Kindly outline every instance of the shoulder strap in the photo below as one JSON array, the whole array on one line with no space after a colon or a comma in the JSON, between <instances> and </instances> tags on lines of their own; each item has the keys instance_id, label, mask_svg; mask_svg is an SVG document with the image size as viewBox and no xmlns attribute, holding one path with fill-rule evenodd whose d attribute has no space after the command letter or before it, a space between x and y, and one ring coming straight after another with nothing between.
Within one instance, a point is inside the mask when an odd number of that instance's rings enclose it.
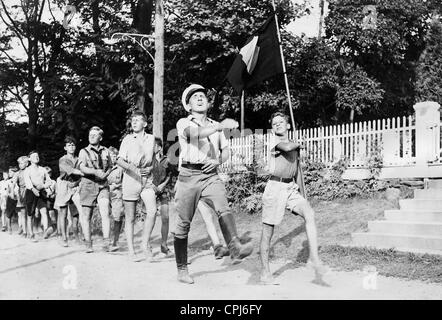
<instances>
[{"instance_id":1,"label":"shoulder strap","mask_svg":"<svg viewBox=\"0 0 442 320\"><path fill-rule=\"evenodd\" d=\"M91 158L90 152L87 150L87 148L82 149L85 151L89 160L94 168L94 169L98 169L95 165Z\"/></svg>"}]
</instances>

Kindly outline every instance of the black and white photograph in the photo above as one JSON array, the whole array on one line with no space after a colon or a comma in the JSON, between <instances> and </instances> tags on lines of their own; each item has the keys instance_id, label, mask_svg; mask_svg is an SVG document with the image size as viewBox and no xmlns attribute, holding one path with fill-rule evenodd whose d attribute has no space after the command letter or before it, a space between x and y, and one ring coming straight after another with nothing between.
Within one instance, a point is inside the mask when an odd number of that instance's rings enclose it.
<instances>
[{"instance_id":1,"label":"black and white photograph","mask_svg":"<svg viewBox=\"0 0 442 320\"><path fill-rule=\"evenodd\" d=\"M282 307L296 311L290 301L442 300L442 0L0 0L0 300L89 300L142 300L178 319L265 319Z\"/></svg>"}]
</instances>

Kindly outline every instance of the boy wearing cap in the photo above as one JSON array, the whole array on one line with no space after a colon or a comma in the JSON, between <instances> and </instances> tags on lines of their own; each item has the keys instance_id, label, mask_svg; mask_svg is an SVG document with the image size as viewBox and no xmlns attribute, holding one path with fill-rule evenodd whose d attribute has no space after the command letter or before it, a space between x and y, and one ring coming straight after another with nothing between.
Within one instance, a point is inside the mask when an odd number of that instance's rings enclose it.
<instances>
[{"instance_id":1,"label":"boy wearing cap","mask_svg":"<svg viewBox=\"0 0 442 320\"><path fill-rule=\"evenodd\" d=\"M110 251L113 252L119 250L118 242L121 231L124 215L124 211L122 195L122 187L123 169L115 163L118 155L118 149L112 146L108 148L111 156L112 168L110 173L107 179L109 184L110 192L111 210L114 222L114 233L113 242Z\"/></svg>"},{"instance_id":2,"label":"boy wearing cap","mask_svg":"<svg viewBox=\"0 0 442 320\"><path fill-rule=\"evenodd\" d=\"M271 157L269 165L269 169L271 176L267 184L262 197L263 206L262 215L262 233L260 245L260 255L262 266L261 282L264 284L278 284L274 279L270 271L269 260L269 248L275 225L280 224L286 210L301 216L305 221L306 230L309 244L310 257L309 262L315 269L317 277L321 276L327 271L325 266L322 265L318 255L317 238L317 233L314 218L314 212L309 203L304 196L304 187L302 173L300 166L299 155L300 144L288 139L288 131L290 127L287 116L279 111L271 115L270 122L274 134L270 144Z\"/></svg>"},{"instance_id":3,"label":"boy wearing cap","mask_svg":"<svg viewBox=\"0 0 442 320\"><path fill-rule=\"evenodd\" d=\"M154 153L154 136L145 132L147 121L146 115L140 111L134 111L131 116L131 128L133 133L126 135L122 141L117 159L117 163L124 171L122 182L122 192L125 215L125 228L129 254L133 261L140 261L140 259L135 253L133 241L133 236L135 217L136 203L141 197L146 209L142 239L142 249L145 254L146 258L149 262L153 261L153 256L151 247L149 243L151 234L155 223L156 205L155 187L153 183L153 178L151 173L152 167L152 161Z\"/></svg>"},{"instance_id":4,"label":"boy wearing cap","mask_svg":"<svg viewBox=\"0 0 442 320\"><path fill-rule=\"evenodd\" d=\"M187 117L180 119L176 124L180 147L180 171L176 187L175 204L178 217L174 237L174 245L179 281L184 283L193 284L193 279L189 276L187 265L188 236L190 225L200 200L203 201L217 213L221 229L225 240L228 245L231 257L234 262L239 262L252 253L253 248L251 243L242 244L238 236L234 218L227 201L225 186L217 173L217 167L229 157L228 142L222 130L227 129L234 129L238 127L238 123L231 119L225 119L219 123L208 118L207 113L209 106L205 88L197 84L193 84L185 89L182 95L182 102L185 109L191 114Z\"/></svg>"},{"instance_id":5,"label":"boy wearing cap","mask_svg":"<svg viewBox=\"0 0 442 320\"><path fill-rule=\"evenodd\" d=\"M67 226L68 212L68 207L72 217L72 222L75 238L79 239L78 223L79 219L79 214L82 209L80 201L79 188L80 181L83 174L79 167L79 159L75 156L76 146L76 141L74 137L66 136L64 148L66 154L59 159L59 167L60 175L57 181L55 202L55 206L59 206L59 215L58 220L60 225L58 227L61 232L63 247L68 247L68 230Z\"/></svg>"},{"instance_id":6,"label":"boy wearing cap","mask_svg":"<svg viewBox=\"0 0 442 320\"><path fill-rule=\"evenodd\" d=\"M46 202L44 198L44 189L50 187L50 178L45 168L39 165L39 155L37 151L31 151L29 154L29 158L31 163L29 167L26 168L23 175L26 184L25 201L26 213L28 217L27 222L28 231L33 242L37 242L33 229L34 219L36 216L36 209L44 215L47 215L46 206Z\"/></svg>"},{"instance_id":7,"label":"boy wearing cap","mask_svg":"<svg viewBox=\"0 0 442 320\"><path fill-rule=\"evenodd\" d=\"M102 220L103 246L103 251L109 251L110 222L109 211L109 188L107 178L111 169L111 160L109 150L100 144L104 131L96 125L90 128L88 136L89 145L79 151L79 168L83 175L80 180L79 189L80 201L82 208L80 212L81 217L82 228L86 242L86 253L93 253L90 224L94 207L98 204L98 208Z\"/></svg>"}]
</instances>

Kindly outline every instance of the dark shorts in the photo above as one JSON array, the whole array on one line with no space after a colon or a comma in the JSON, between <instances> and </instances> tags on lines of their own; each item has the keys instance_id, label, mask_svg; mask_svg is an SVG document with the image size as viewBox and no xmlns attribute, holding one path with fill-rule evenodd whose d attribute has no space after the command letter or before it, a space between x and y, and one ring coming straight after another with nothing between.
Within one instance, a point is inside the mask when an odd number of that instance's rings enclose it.
<instances>
[{"instance_id":1,"label":"dark shorts","mask_svg":"<svg viewBox=\"0 0 442 320\"><path fill-rule=\"evenodd\" d=\"M8 218L10 219L14 214L16 210L17 202L18 201L13 199L9 197L8 196L6 203L6 208L5 213L7 217Z\"/></svg>"},{"instance_id":2,"label":"dark shorts","mask_svg":"<svg viewBox=\"0 0 442 320\"><path fill-rule=\"evenodd\" d=\"M27 189L26 188L25 197L25 202L26 214L29 216L34 216L35 214L35 210L37 209L46 208L46 200L41 196L36 196L31 190Z\"/></svg>"}]
</instances>

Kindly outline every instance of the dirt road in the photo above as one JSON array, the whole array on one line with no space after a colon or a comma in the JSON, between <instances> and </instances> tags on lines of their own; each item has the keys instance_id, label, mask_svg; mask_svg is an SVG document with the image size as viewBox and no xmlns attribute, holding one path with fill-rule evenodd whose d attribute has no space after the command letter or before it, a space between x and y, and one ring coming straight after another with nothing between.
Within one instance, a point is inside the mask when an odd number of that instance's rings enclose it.
<instances>
[{"instance_id":1,"label":"dirt road","mask_svg":"<svg viewBox=\"0 0 442 320\"><path fill-rule=\"evenodd\" d=\"M229 257L223 260L215 260L210 249L190 255L190 271L195 280L195 285L186 285L177 282L174 258L161 258L158 246L153 250L161 262L151 263L144 262L134 263L127 258L126 251L114 254L99 252L99 237L95 242L97 251L92 254L85 253L82 246L74 244L67 248L62 247L55 238L34 243L15 235L0 232L0 299L146 299L150 300L163 299L334 299L442 299L442 285L377 276L376 283L372 281L364 287L364 278L368 275L361 272L340 272L332 271L324 277L328 287L312 283L313 271L305 267L296 267L289 261L273 261L271 266L281 284L277 286L263 286L258 284L259 263L256 252L242 264L231 266ZM154 239L159 240L159 226L155 226ZM198 245L197 241L191 241L191 245Z\"/></svg>"}]
</instances>

